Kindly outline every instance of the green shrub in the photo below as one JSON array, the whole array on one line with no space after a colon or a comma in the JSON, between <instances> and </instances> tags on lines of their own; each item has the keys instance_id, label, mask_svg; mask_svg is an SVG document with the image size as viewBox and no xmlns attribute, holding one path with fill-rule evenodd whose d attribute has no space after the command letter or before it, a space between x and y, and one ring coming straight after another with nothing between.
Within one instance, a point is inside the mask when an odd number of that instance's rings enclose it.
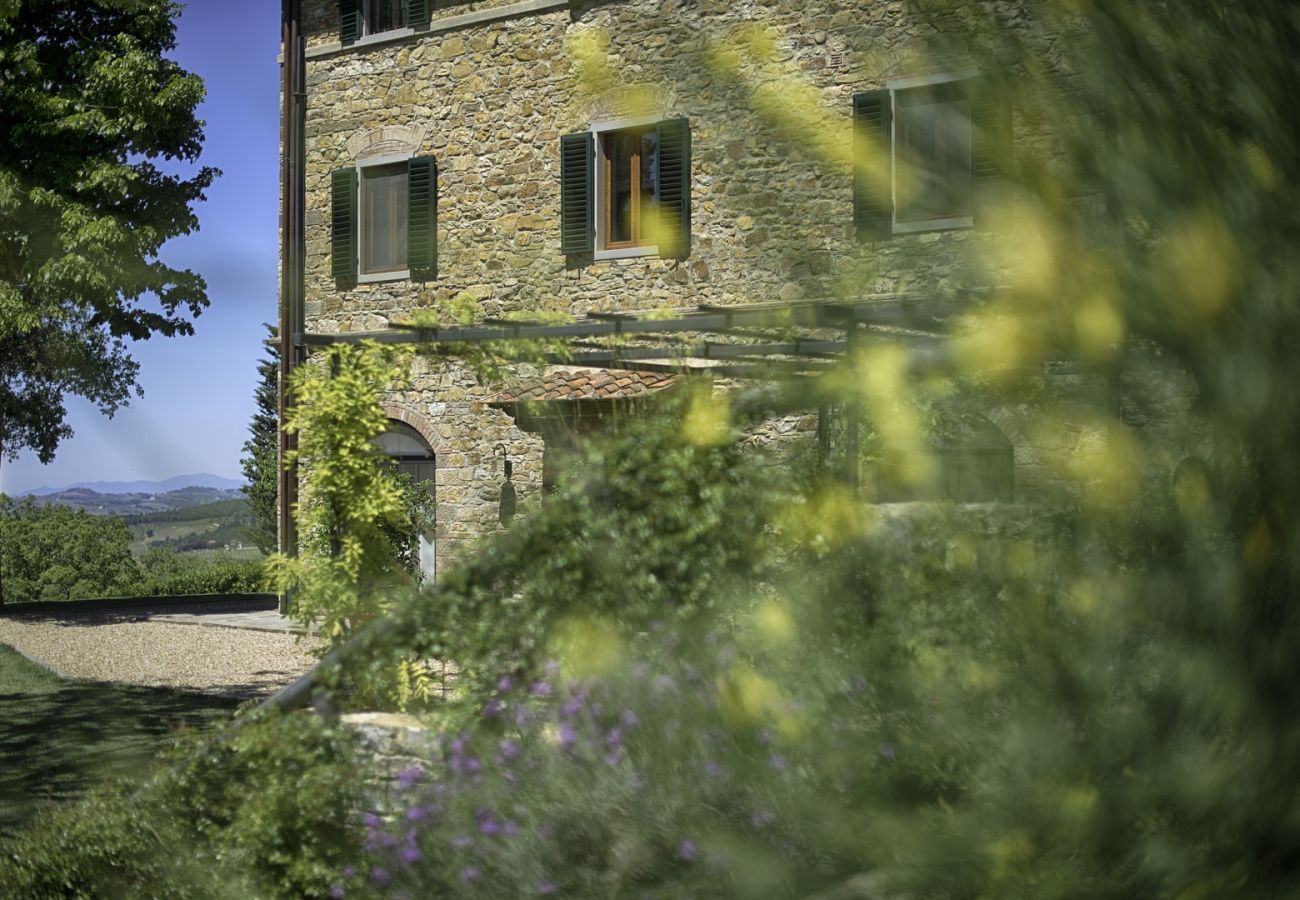
<instances>
[{"instance_id":1,"label":"green shrub","mask_svg":"<svg viewBox=\"0 0 1300 900\"><path fill-rule=\"evenodd\" d=\"M57 504L38 505L31 496L17 502L0 494L0 573L6 602L79 599L122 595L137 580L138 571L129 551L130 533L120 517L94 515Z\"/></svg>"},{"instance_id":2,"label":"green shrub","mask_svg":"<svg viewBox=\"0 0 1300 900\"><path fill-rule=\"evenodd\" d=\"M54 808L0 847L0 896L31 898L292 898L324 896L335 874L357 847L349 822L359 803L351 736L306 713L248 723L229 740L213 743L204 736L182 742L167 761L142 784L108 783L73 805Z\"/></svg>"},{"instance_id":3,"label":"green shrub","mask_svg":"<svg viewBox=\"0 0 1300 900\"><path fill-rule=\"evenodd\" d=\"M155 596L201 594L254 593L264 590L262 560L250 560L224 556L205 557L179 554L167 549L155 548L142 553L139 562L143 577L130 589L133 596Z\"/></svg>"},{"instance_id":4,"label":"green shrub","mask_svg":"<svg viewBox=\"0 0 1300 900\"><path fill-rule=\"evenodd\" d=\"M169 809L179 820L191 822L196 837L214 848L273 897L321 896L356 846L350 821L359 809L361 784L354 756L354 734L306 712L284 716L271 715L240 728L229 741L206 742L179 755L176 766L168 773Z\"/></svg>"},{"instance_id":5,"label":"green shrub","mask_svg":"<svg viewBox=\"0 0 1300 900\"><path fill-rule=\"evenodd\" d=\"M210 851L187 842L184 833L154 805L133 794L137 786L125 781L106 784L72 805L52 809L0 847L0 895L35 900L121 898L204 898L250 896L243 874L233 871L218 873Z\"/></svg>"}]
</instances>

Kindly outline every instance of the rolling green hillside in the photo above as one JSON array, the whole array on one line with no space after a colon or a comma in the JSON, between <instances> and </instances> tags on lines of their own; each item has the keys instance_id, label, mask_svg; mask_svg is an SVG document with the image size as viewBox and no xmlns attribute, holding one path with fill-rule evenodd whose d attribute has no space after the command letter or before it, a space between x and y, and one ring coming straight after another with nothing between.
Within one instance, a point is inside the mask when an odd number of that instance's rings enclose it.
<instances>
[{"instance_id":1,"label":"rolling green hillside","mask_svg":"<svg viewBox=\"0 0 1300 900\"><path fill-rule=\"evenodd\" d=\"M125 516L125 520L133 536L132 551L139 553L146 549L163 548L181 552L191 552L221 550L234 552L249 550L258 555L246 533L252 522L252 515L246 499L229 499L171 510Z\"/></svg>"}]
</instances>

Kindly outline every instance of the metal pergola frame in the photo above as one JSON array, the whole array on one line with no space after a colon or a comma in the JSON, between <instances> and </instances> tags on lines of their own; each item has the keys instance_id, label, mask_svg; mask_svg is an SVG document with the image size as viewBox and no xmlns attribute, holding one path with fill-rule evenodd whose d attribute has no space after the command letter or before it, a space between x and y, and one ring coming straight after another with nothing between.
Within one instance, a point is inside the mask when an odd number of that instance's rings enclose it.
<instances>
[{"instance_id":1,"label":"metal pergola frame","mask_svg":"<svg viewBox=\"0 0 1300 900\"><path fill-rule=\"evenodd\" d=\"M429 326L398 324L386 330L335 334L295 333L293 342L303 350L370 341L382 344L422 344L450 357L463 345L493 342L567 342L572 351L539 354L504 350L502 358L562 365L642 369L685 373L720 372L740 377L815 376L836 365L865 340L900 341L912 348L918 368L927 369L949 357L946 324L954 316L971 310L989 297L988 291L943 298L886 298L851 301L814 301L750 304L730 306L702 305L692 310L675 310L670 314L638 312L592 312L574 322L559 324L491 318L472 326ZM851 403L846 405L846 444L853 459L860 423L860 411ZM665 345L662 337L676 334L715 335L729 339ZM825 402L818 404L818 447L826 451ZM628 346L594 347L593 340L628 338ZM847 481L856 488L859 476L855 466L848 466ZM661 339L649 344L639 342L646 338ZM826 332L839 332L829 339Z\"/></svg>"},{"instance_id":2,"label":"metal pergola frame","mask_svg":"<svg viewBox=\"0 0 1300 900\"><path fill-rule=\"evenodd\" d=\"M836 357L848 350L849 338L865 329L886 328L879 337L915 344L931 344L946 338L934 330L954 315L970 310L989 295L975 292L947 298L904 298L745 304L733 306L702 305L692 310L674 311L671 316L641 312L592 312L575 322L559 324L491 318L472 326L420 326L396 323L388 330L334 334L296 333L295 342L306 349L369 341L387 344L419 343L439 346L497 341L543 341L570 340L584 344L594 338L629 338L682 333L709 334L755 339L765 343L739 343L732 341L709 341L689 346L631 346L580 350L555 362L577 362L597 366L629 361L665 359L727 360L748 357ZM844 332L844 339L792 336L775 341L763 331L816 330Z\"/></svg>"}]
</instances>

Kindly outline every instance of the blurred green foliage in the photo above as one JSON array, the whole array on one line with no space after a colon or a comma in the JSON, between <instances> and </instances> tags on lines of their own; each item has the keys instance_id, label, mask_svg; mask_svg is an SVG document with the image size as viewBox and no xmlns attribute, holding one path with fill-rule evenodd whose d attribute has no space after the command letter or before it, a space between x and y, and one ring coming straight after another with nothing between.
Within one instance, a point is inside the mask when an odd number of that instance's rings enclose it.
<instances>
[{"instance_id":1,"label":"blurred green foliage","mask_svg":"<svg viewBox=\"0 0 1300 900\"><path fill-rule=\"evenodd\" d=\"M302 714L259 721L216 743L207 734L182 737L171 752L166 766L157 766L142 779L106 783L75 805L52 808L6 844L0 858L0 895L41 900L56 898L193 898L322 897L355 846L348 832L348 814L358 803L352 735Z\"/></svg>"},{"instance_id":2,"label":"blurred green foliage","mask_svg":"<svg viewBox=\"0 0 1300 900\"><path fill-rule=\"evenodd\" d=\"M1004 508L875 509L832 480L799 492L741 476L745 464L700 435L728 435L726 410L696 405L630 441L592 450L583 480L398 616L399 649L462 661L467 745L445 747L438 770L491 741L546 742L547 727L506 719L497 679L528 682L550 655L570 678L594 680L606 706L567 737L562 706L550 713L550 751L512 781L442 780L453 795L400 878L449 895L623 895L1023 897L1280 897L1297 895L1300 742L1296 598L1300 579L1297 356L1296 170L1300 162L1298 23L1289 7L1265 3L1095 3L921 4L936 28L934 52L972 60L1012 102L1026 142L1003 164L1004 189L974 263L1003 280L990 303L965 321L949 348L950 377L988 402L1031 402L1030 437L1081 427L1097 439L1045 457L1055 485ZM573 748L610 732L606 713L644 689L638 634L685 611L680 627L711 628L737 640L736 669L705 679L692 703L670 702L677 722L645 730L616 765ZM903 450L924 482L926 411L953 392L953 381L917 379L907 350L875 345L819 388L864 411L877 455ZM789 854L689 773L701 735L717 734L734 766L723 797L766 796L776 821L795 823ZM1047 362L1064 353L1111 386L1084 403L1053 388ZM751 738L765 732L784 747L781 771L753 764ZM659 671L709 670L697 643L685 640ZM483 809L498 810L519 829L510 840L483 831ZM387 868L363 889L384 893L401 860L375 852ZM599 72L600 41L591 39L583 72ZM687 834L703 835L688 854L673 851Z\"/></svg>"}]
</instances>

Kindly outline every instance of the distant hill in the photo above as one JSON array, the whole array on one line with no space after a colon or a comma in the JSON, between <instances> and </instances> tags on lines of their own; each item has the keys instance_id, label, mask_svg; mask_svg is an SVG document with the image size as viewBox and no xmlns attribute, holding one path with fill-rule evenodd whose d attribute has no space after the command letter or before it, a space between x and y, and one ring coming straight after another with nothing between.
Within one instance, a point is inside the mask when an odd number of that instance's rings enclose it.
<instances>
[{"instance_id":1,"label":"distant hill","mask_svg":"<svg viewBox=\"0 0 1300 900\"><path fill-rule=\"evenodd\" d=\"M14 496L46 496L74 490L87 490L100 494L161 494L193 487L209 488L227 491L240 491L243 485L242 481L206 473L180 475L160 481L112 481L78 482L60 487L42 487L18 493Z\"/></svg>"},{"instance_id":2,"label":"distant hill","mask_svg":"<svg viewBox=\"0 0 1300 900\"><path fill-rule=\"evenodd\" d=\"M98 515L139 516L167 512L201 504L244 499L243 490L196 486L187 486L179 489L162 492L125 492L103 493L89 488L73 487L40 495L35 499L42 504L61 504Z\"/></svg>"}]
</instances>

